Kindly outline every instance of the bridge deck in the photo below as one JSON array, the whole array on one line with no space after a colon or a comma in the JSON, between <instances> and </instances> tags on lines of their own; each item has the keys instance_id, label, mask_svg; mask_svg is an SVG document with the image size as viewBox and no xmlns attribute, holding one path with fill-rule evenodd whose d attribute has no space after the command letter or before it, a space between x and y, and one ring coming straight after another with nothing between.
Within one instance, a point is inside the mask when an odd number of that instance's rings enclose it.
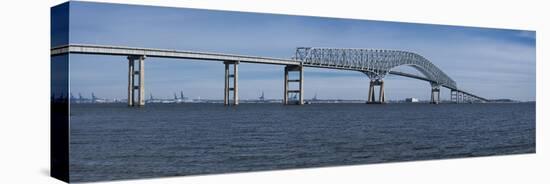
<instances>
[{"instance_id":1,"label":"bridge deck","mask_svg":"<svg viewBox=\"0 0 550 184\"><path fill-rule=\"evenodd\" d=\"M401 72L395 71L391 71L388 73L395 75L403 76L405 77L414 78L419 80L423 80L429 82L435 82L425 77L417 75ZM480 99L484 101L489 101L489 100L482 97L480 97L471 93L458 89L450 87L451 86L442 85L442 86L452 90L455 90L473 97L476 98Z\"/></svg>"},{"instance_id":2,"label":"bridge deck","mask_svg":"<svg viewBox=\"0 0 550 184\"><path fill-rule=\"evenodd\" d=\"M226 61L235 61L264 64L287 65L300 65L300 62L289 59L284 59L252 56L217 53L206 52L184 51L177 50L157 49L146 48L128 47L94 45L74 44L51 48L51 55L56 55L70 53L90 54L107 55L122 55L126 56L131 55L143 55L149 57L174 58L177 59L198 59L203 60Z\"/></svg>"}]
</instances>

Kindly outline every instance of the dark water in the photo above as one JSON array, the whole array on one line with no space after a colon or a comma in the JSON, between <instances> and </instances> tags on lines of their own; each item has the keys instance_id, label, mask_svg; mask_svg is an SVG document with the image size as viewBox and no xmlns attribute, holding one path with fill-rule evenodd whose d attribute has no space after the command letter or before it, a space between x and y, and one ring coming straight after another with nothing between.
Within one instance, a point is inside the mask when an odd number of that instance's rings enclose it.
<instances>
[{"instance_id":1,"label":"dark water","mask_svg":"<svg viewBox=\"0 0 550 184\"><path fill-rule=\"evenodd\" d=\"M377 105L355 104L317 104L301 106L285 106L278 104L242 104L237 108L226 108L219 104L148 104L143 108L129 108L122 104L71 104L70 180L74 182L140 178L280 169L403 161L527 153L535 153L535 103L527 104L397 104Z\"/></svg>"}]
</instances>

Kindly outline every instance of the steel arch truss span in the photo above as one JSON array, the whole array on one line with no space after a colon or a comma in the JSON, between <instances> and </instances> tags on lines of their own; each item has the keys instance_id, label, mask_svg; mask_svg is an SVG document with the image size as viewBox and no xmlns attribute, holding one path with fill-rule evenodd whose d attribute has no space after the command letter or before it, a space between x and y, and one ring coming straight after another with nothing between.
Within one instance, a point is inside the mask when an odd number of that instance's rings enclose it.
<instances>
[{"instance_id":1,"label":"steel arch truss span","mask_svg":"<svg viewBox=\"0 0 550 184\"><path fill-rule=\"evenodd\" d=\"M295 55L295 59L302 62L304 66L320 67L327 68L336 68L359 71L365 73L370 79L375 80L383 79L386 75L390 73L393 68L404 65L413 67L419 71L428 79L432 82L432 85L442 85L453 89L457 89L456 82L453 80L431 62L420 55L415 53L405 51L389 50L362 49L360 48L326 48L304 47L297 47Z\"/></svg>"}]
</instances>

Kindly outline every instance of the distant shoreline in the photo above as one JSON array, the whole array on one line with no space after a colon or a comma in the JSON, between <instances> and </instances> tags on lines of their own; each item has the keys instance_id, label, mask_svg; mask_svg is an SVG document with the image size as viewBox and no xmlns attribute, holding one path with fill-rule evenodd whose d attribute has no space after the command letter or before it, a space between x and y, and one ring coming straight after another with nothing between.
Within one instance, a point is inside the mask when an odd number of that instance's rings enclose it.
<instances>
[{"instance_id":1,"label":"distant shoreline","mask_svg":"<svg viewBox=\"0 0 550 184\"><path fill-rule=\"evenodd\" d=\"M308 104L361 104L366 103L366 100L338 100L308 101L304 101ZM223 104L223 100L203 100L205 101L183 102L146 102L146 104ZM245 101L247 100L238 102L241 104L282 104L282 100L280 101ZM509 104L530 103L536 103L536 101L512 101L508 102L494 101L489 102L485 102L485 104ZM126 104L126 101L119 101L117 102L71 102L71 104ZM429 101L412 102L398 101L389 101L385 104L429 104ZM442 101L441 104L455 104L455 102L449 101ZM463 104L469 104L467 103L460 103Z\"/></svg>"}]
</instances>

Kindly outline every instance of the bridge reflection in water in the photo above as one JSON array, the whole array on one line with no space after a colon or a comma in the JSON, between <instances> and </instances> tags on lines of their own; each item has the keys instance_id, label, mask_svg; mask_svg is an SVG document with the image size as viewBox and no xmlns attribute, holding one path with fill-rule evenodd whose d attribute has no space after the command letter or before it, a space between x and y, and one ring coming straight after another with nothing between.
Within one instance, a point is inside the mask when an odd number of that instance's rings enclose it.
<instances>
[{"instance_id":1,"label":"bridge reflection in water","mask_svg":"<svg viewBox=\"0 0 550 184\"><path fill-rule=\"evenodd\" d=\"M385 104L384 83L383 78L389 74L413 78L429 82L431 86L431 98L430 103L435 104L440 103L440 88L444 87L451 90L451 101L455 103L482 103L488 100L458 88L457 83L427 59L416 53L406 51L351 48L328 48L298 47L293 58L287 59L253 56L206 52L169 50L163 49L143 48L97 45L71 44L57 47L51 49L51 56L67 54L116 55L127 56L128 62L128 106L145 106L144 82L145 70L144 66L146 57L153 57L183 59L210 60L223 62L225 67L224 105L238 105L238 66L239 62L279 65L285 65L284 74L284 88L283 103L300 105L304 104L303 89L304 78L303 67L310 67L356 71L364 73L370 80L367 104ZM400 66L411 66L420 72L423 76L391 70ZM297 78L289 79L289 73L298 73ZM290 89L290 83L298 83L297 89ZM295 100L288 97L292 95L297 96Z\"/></svg>"}]
</instances>

